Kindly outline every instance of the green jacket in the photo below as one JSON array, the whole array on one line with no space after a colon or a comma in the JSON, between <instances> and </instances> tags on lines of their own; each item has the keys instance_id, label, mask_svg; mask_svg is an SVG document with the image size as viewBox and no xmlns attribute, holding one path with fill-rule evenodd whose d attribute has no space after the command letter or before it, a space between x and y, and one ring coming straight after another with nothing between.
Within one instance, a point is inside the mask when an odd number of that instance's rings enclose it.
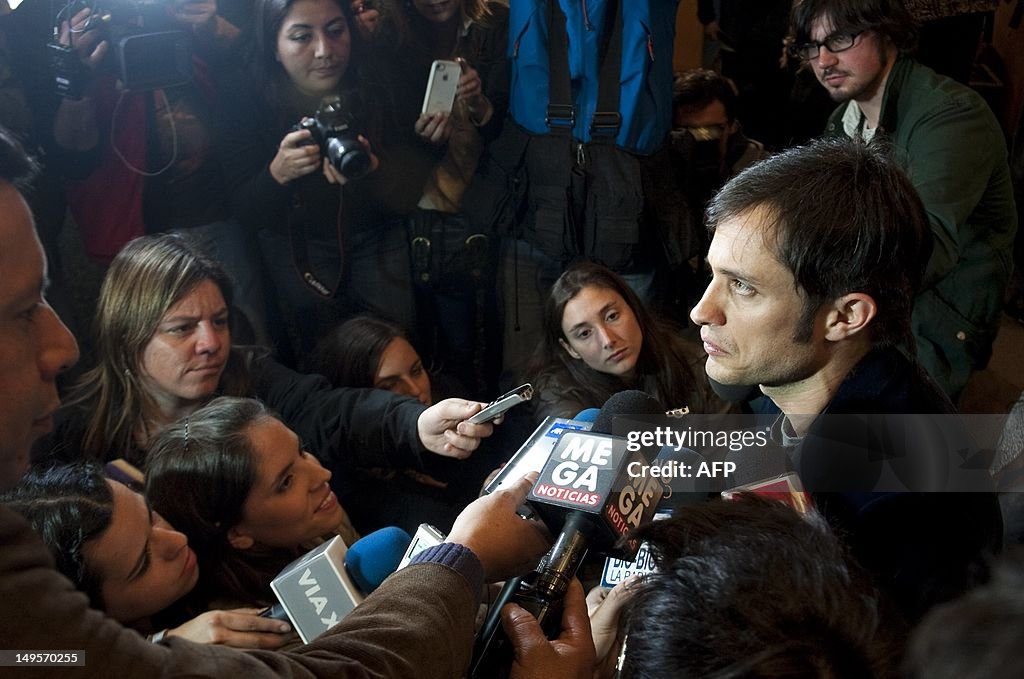
<instances>
[{"instance_id":1,"label":"green jacket","mask_svg":"<svg viewBox=\"0 0 1024 679\"><path fill-rule=\"evenodd\" d=\"M935 245L925 273L924 289L914 304L913 325L919 360L955 401L972 370L986 365L999 324L1004 292L1012 269L1012 248L1017 223L1004 136L987 103L974 91L906 57L898 59L887 79L877 136L885 135L897 150L929 214ZM845 135L842 119L847 104L843 104L831 115L826 132L830 135Z\"/></svg>"}]
</instances>

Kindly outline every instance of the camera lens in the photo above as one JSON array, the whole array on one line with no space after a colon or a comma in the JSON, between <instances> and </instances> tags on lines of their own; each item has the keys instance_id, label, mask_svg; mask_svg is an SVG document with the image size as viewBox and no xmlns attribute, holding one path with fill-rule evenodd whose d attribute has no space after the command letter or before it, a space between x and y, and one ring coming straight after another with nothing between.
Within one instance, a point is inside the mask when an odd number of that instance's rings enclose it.
<instances>
[{"instance_id":1,"label":"camera lens","mask_svg":"<svg viewBox=\"0 0 1024 679\"><path fill-rule=\"evenodd\" d=\"M347 139L340 137L334 137L328 141L326 151L328 159L338 172L350 180L360 179L369 173L371 164L370 156L362 145L356 139Z\"/></svg>"}]
</instances>

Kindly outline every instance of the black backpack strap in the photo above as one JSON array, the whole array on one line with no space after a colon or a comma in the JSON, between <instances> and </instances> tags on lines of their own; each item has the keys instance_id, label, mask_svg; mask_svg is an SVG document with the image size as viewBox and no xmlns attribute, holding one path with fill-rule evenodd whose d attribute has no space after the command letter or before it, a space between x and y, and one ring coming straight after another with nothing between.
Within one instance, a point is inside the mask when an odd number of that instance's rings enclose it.
<instances>
[{"instance_id":1,"label":"black backpack strap","mask_svg":"<svg viewBox=\"0 0 1024 679\"><path fill-rule=\"evenodd\" d=\"M591 121L590 130L592 136L613 139L617 136L622 120L619 110L623 25L623 0L610 0L605 10L610 14L614 13L614 21L604 21L602 26L611 26L604 31L600 53L600 69L596 110ZM566 18L557 0L548 0L549 103L547 108L546 121L553 133L570 133L575 123L576 110L573 102L568 53L568 40Z\"/></svg>"},{"instance_id":2,"label":"black backpack strap","mask_svg":"<svg viewBox=\"0 0 1024 679\"><path fill-rule=\"evenodd\" d=\"M548 0L548 19L549 99L546 116L546 123L553 133L571 134L575 121L575 107L573 102L568 55L568 40L566 18L559 5L559 0Z\"/></svg>"},{"instance_id":3,"label":"black backpack strap","mask_svg":"<svg viewBox=\"0 0 1024 679\"><path fill-rule=\"evenodd\" d=\"M610 30L606 30L602 42L598 93L595 112L591 121L590 132L593 137L609 137L613 140L617 135L621 126L622 118L620 111L620 79L622 55L623 23L623 0L610 0L607 12L615 12L615 17Z\"/></svg>"}]
</instances>

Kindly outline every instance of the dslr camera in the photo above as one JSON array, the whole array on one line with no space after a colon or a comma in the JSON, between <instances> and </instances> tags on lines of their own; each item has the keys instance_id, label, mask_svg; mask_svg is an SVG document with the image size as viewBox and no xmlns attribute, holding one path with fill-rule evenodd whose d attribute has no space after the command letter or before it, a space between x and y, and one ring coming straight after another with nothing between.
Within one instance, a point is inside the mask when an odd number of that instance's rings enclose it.
<instances>
[{"instance_id":1,"label":"dslr camera","mask_svg":"<svg viewBox=\"0 0 1024 679\"><path fill-rule=\"evenodd\" d=\"M176 29L176 24L167 11L168 0L71 0L59 11L54 20L55 35L63 21L68 21L82 9L88 8L92 11L84 30L100 30L103 38L110 43L110 60L105 66L116 73L125 90L144 91L184 84L192 78L192 46L190 33ZM57 92L61 95L76 98L81 94L87 75L73 49L54 42L48 44Z\"/></svg>"},{"instance_id":2,"label":"dslr camera","mask_svg":"<svg viewBox=\"0 0 1024 679\"><path fill-rule=\"evenodd\" d=\"M311 143L320 147L322 157L327 158L336 170L349 180L359 179L368 174L371 168L371 156L358 138L352 115L341 95L332 95L324 98L319 107L312 117L305 117L293 130L307 129L311 132Z\"/></svg>"}]
</instances>

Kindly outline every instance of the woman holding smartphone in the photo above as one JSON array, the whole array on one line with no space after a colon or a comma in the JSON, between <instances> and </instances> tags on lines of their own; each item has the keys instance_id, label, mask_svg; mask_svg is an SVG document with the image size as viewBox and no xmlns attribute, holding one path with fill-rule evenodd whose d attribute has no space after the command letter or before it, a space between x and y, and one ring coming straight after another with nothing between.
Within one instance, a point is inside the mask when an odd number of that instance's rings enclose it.
<instances>
[{"instance_id":1,"label":"woman holding smartphone","mask_svg":"<svg viewBox=\"0 0 1024 679\"><path fill-rule=\"evenodd\" d=\"M374 29L372 43L375 62L383 69L395 107L395 121L404 138L402 152L411 166L426 163L425 172L407 172L403 189L417 195L413 208L407 215L411 239L424 235L435 240L442 234L447 242L458 243L476 232L461 218L462 200L486 145L499 134L508 105L508 6L488 0L405 0L386 3L353 3ZM417 303L420 316L415 325L396 318L405 327L412 328L428 362L459 379L475 396L490 395L494 385L484 386L470 368L480 360L476 328L487 320L480 317L495 303L478 304L477 291L494 288L494 281L486 276L469 285L438 285L436 271L431 285L419 287ZM458 80L452 109L423 111L431 74ZM471 258L488 258L492 252L471 254ZM479 268L493 273L497 267L483 264ZM420 280L423 272L414 268L413 280ZM421 266L422 258L413 257L412 267ZM373 12L379 13L379 21L373 21ZM439 75L435 62L445 70Z\"/></svg>"},{"instance_id":2,"label":"woman holding smartphone","mask_svg":"<svg viewBox=\"0 0 1024 679\"><path fill-rule=\"evenodd\" d=\"M394 73L403 87L397 91L407 93L399 103L400 117L411 122L416 134L423 140L439 146L438 160L423 190L418 207L449 213L459 212L462 194L473 174L484 144L495 136L500 129L508 104L507 43L508 8L502 4L486 0L411 0L394 4L393 12L376 32L374 43L381 57L387 59L400 54L401 63ZM436 60L456 63L459 69L455 101L450 111L423 112L424 88Z\"/></svg>"}]
</instances>

